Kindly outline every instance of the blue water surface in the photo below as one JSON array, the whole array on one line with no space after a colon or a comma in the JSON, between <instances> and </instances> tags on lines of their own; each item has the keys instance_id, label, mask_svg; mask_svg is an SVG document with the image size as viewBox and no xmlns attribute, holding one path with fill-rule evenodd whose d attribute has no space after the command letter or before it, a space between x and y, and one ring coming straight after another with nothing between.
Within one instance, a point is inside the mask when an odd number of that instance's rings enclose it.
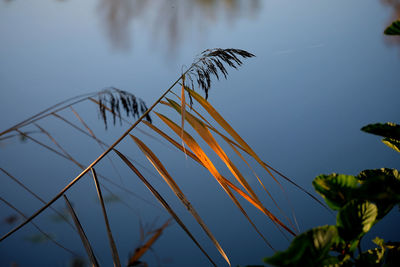
<instances>
[{"instance_id":1,"label":"blue water surface","mask_svg":"<svg viewBox=\"0 0 400 267\"><path fill-rule=\"evenodd\" d=\"M136 0L47 0L33 1L5 0L0 2L0 132L7 129L51 105L73 96L97 91L112 86L129 92L142 99L150 106L180 75L201 51L211 48L241 48L256 55L237 70L229 69L228 80L213 81L208 100L252 147L261 158L312 193L311 181L319 174L336 172L355 175L362 170L382 167L399 168L399 155L381 143L380 138L361 132L360 128L369 123L390 121L399 123L399 92L400 48L398 37L384 37L383 31L399 14L398 1L378 0L329 1L259 0L172 0L168 1ZM233 266L251 264L262 264L262 257L273 255L273 250L264 242L208 172L155 134L141 124L133 133L147 144L162 162L225 250ZM101 179L111 226L121 261L125 266L136 247L140 246L169 218L168 214L137 178L114 153L96 165L96 170L121 187ZM0 140L0 166L47 202L82 171L77 165L29 140L23 142L16 138ZM41 237L35 226L29 224L0 243L0 266L72 266L73 255ZM103 218L92 176L86 175L66 193L72 203L97 257L102 266L112 266L112 259ZM280 178L284 192L255 161L246 157L288 217L294 209L300 232L323 224L335 224L335 217L306 195ZM172 223L141 259L150 266L211 266L209 261L176 223ZM134 160L140 170L174 209L219 267L227 265L206 235L129 137L116 147ZM73 158L86 167L104 151L96 142L53 116L37 121ZM32 221L59 242L87 260L80 238L69 225L60 221L52 210L48 209ZM0 196L28 217L44 205L1 171L0 176ZM73 107L99 138L110 144L128 128L127 123L113 125L111 120L106 131L95 104L87 100ZM275 249L283 251L289 244L290 234L282 235L266 216L244 201L240 200L249 215ZM285 222L285 218L260 186L252 172L228 146L224 145L228 153L268 209ZM365 238L365 247L370 246L369 240L378 235L388 240L400 240L400 217L397 209L376 226L376 230ZM3 202L0 206L0 230L3 235L24 220L20 214L14 222L6 221L17 212ZM33 124L20 129L56 150L61 149ZM199 141L223 175L234 181L228 169L203 142ZM178 114L159 104L155 109L181 124ZM85 129L70 108L58 113ZM181 142L153 113L154 124ZM61 198L52 206L65 213L65 202ZM185 127L196 139L201 140L186 122ZM112 197L108 189L119 197ZM181 94L177 85L174 91Z\"/></svg>"}]
</instances>

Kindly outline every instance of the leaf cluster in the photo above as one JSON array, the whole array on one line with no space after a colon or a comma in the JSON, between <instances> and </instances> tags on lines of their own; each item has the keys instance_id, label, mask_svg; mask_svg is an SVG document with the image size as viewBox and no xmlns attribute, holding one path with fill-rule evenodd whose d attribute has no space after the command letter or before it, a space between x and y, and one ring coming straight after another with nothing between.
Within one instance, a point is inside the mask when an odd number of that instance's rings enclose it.
<instances>
[{"instance_id":1,"label":"leaf cluster","mask_svg":"<svg viewBox=\"0 0 400 267\"><path fill-rule=\"evenodd\" d=\"M384 34L389 35L400 35L400 20L397 20L395 21L389 26L385 29Z\"/></svg>"},{"instance_id":2,"label":"leaf cluster","mask_svg":"<svg viewBox=\"0 0 400 267\"><path fill-rule=\"evenodd\" d=\"M391 211L394 206L400 204L400 176L398 170L382 168L383 169L364 170L356 176L339 174L321 175L315 178L313 182L314 189L322 196L330 208L337 211L336 225L328 225L314 228L296 237L286 251L278 252L271 257L263 259L266 263L276 266L400 266L400 242L385 242L380 237L372 240L378 247L362 252L360 243L363 236L380 220ZM378 124L369 124L361 129L363 131L384 137L383 141L385 144L389 140L391 144L398 144L400 140L400 126L393 123ZM399 152L398 146L389 146Z\"/></svg>"}]
</instances>

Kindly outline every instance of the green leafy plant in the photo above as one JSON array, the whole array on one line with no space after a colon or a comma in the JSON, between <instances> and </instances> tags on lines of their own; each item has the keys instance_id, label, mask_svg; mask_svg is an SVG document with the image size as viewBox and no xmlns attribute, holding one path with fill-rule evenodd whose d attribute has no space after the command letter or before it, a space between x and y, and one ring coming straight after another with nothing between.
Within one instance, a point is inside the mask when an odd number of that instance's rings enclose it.
<instances>
[{"instance_id":1,"label":"green leafy plant","mask_svg":"<svg viewBox=\"0 0 400 267\"><path fill-rule=\"evenodd\" d=\"M400 242L386 242L378 237L373 240L377 247L365 251L361 251L361 240L377 222L384 218L392 209L396 205L400 204L400 175L397 169L383 169L364 170L356 176L339 174L321 175L315 178L313 182L314 188L324 199L330 208L337 211L336 225L328 225L314 228L295 237L287 251L278 252L271 257L265 258L263 262L276 266L400 266ZM362 128L362 131L384 137L382 142L399 152L400 132L400 126L393 123L378 123L368 125Z\"/></svg>"},{"instance_id":2,"label":"green leafy plant","mask_svg":"<svg viewBox=\"0 0 400 267\"><path fill-rule=\"evenodd\" d=\"M397 20L395 21L389 26L385 29L384 33L387 35L400 35L400 20Z\"/></svg>"}]
</instances>

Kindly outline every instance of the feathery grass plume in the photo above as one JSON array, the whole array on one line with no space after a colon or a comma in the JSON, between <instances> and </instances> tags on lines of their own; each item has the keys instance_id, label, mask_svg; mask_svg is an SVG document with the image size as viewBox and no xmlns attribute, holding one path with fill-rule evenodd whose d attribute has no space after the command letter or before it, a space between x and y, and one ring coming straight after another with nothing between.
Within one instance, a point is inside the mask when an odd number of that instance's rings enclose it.
<instances>
[{"instance_id":1,"label":"feathery grass plume","mask_svg":"<svg viewBox=\"0 0 400 267\"><path fill-rule=\"evenodd\" d=\"M107 128L107 121L106 108L108 107L111 111L113 120L113 124L115 125L117 116L121 122L121 110L125 111L127 117L132 116L133 118L137 118L146 112L148 108L143 100L128 92L112 87L102 91L98 96L100 114L104 122L106 130ZM152 120L149 114L146 114L145 119L151 123Z\"/></svg>"},{"instance_id":2,"label":"feathery grass plume","mask_svg":"<svg viewBox=\"0 0 400 267\"><path fill-rule=\"evenodd\" d=\"M198 86L204 91L206 99L208 98L208 93L211 86L211 79L214 75L219 81L220 74L222 74L226 80L228 72L224 63L231 67L235 69L243 64L242 60L238 57L240 57L244 59L254 57L256 56L244 50L230 48L226 49L216 48L205 50L200 54L193 64L189 71L187 72L186 77L190 80L192 84L192 88L194 88L194 80L196 80ZM190 103L192 104L192 100L189 94L190 99Z\"/></svg>"}]
</instances>

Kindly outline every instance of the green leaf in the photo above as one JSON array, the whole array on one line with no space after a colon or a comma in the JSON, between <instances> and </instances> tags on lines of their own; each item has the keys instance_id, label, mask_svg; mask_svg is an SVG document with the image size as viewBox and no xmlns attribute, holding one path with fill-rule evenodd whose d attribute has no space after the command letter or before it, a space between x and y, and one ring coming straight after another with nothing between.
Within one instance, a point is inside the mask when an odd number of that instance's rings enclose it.
<instances>
[{"instance_id":1,"label":"green leaf","mask_svg":"<svg viewBox=\"0 0 400 267\"><path fill-rule=\"evenodd\" d=\"M328 263L332 263L332 257L328 254L333 244L337 242L338 236L337 227L327 225L312 229L296 237L286 251L276 253L271 257L264 259L264 262L276 266L321 266L324 262Z\"/></svg>"},{"instance_id":2,"label":"green leaf","mask_svg":"<svg viewBox=\"0 0 400 267\"><path fill-rule=\"evenodd\" d=\"M356 177L364 182L367 182L374 179L379 179L386 183L400 183L400 174L398 170L396 169L385 168L381 168L379 169L375 169L365 170L361 172Z\"/></svg>"},{"instance_id":3,"label":"green leaf","mask_svg":"<svg viewBox=\"0 0 400 267\"><path fill-rule=\"evenodd\" d=\"M382 261L383 263L385 253L385 249L386 249L384 241L382 238L377 237L371 241L380 247L378 248L374 248L362 253L358 258L356 262L358 266L382 266Z\"/></svg>"},{"instance_id":4,"label":"green leaf","mask_svg":"<svg viewBox=\"0 0 400 267\"><path fill-rule=\"evenodd\" d=\"M378 214L378 209L376 205L368 201L352 200L342 208L339 212L337 216L337 224L341 238L350 241L359 239L362 236L369 231L373 224L374 224Z\"/></svg>"},{"instance_id":5,"label":"green leaf","mask_svg":"<svg viewBox=\"0 0 400 267\"><path fill-rule=\"evenodd\" d=\"M389 35L400 35L400 20L397 20L395 21L389 26L385 29L384 34Z\"/></svg>"},{"instance_id":6,"label":"green leaf","mask_svg":"<svg viewBox=\"0 0 400 267\"><path fill-rule=\"evenodd\" d=\"M382 169L365 170L360 173L357 177L361 183L358 193L359 198L366 199L371 201L375 203L378 207L379 214L378 215L378 219L383 218L395 205L400 203L400 175L397 169L380 168Z\"/></svg>"},{"instance_id":7,"label":"green leaf","mask_svg":"<svg viewBox=\"0 0 400 267\"><path fill-rule=\"evenodd\" d=\"M380 123L370 124L366 126L364 126L361 130L368 133L380 136L387 138L398 140L400 141L400 125L395 124L395 123L388 122L386 123Z\"/></svg>"},{"instance_id":8,"label":"green leaf","mask_svg":"<svg viewBox=\"0 0 400 267\"><path fill-rule=\"evenodd\" d=\"M395 139L388 138L384 138L383 140L382 138L382 142L389 147L400 153L400 141Z\"/></svg>"},{"instance_id":9,"label":"green leaf","mask_svg":"<svg viewBox=\"0 0 400 267\"><path fill-rule=\"evenodd\" d=\"M343 206L352 199L355 191L359 185L358 180L354 176L338 174L333 174L327 175L321 175L315 178L312 183L315 189L325 200L329 207L335 210L339 210Z\"/></svg>"},{"instance_id":10,"label":"green leaf","mask_svg":"<svg viewBox=\"0 0 400 267\"><path fill-rule=\"evenodd\" d=\"M385 262L385 267L395 267L399 266L400 258L400 242L388 242L384 244L387 249L387 256Z\"/></svg>"},{"instance_id":11,"label":"green leaf","mask_svg":"<svg viewBox=\"0 0 400 267\"><path fill-rule=\"evenodd\" d=\"M371 241L373 242L373 243L383 248L384 246L384 239L377 237Z\"/></svg>"},{"instance_id":12,"label":"green leaf","mask_svg":"<svg viewBox=\"0 0 400 267\"><path fill-rule=\"evenodd\" d=\"M377 266L381 266L383 261L384 257L385 250L381 248L373 248L375 249L366 250L368 251L362 253L358 258L356 262L356 266L372 266L370 267Z\"/></svg>"},{"instance_id":13,"label":"green leaf","mask_svg":"<svg viewBox=\"0 0 400 267\"><path fill-rule=\"evenodd\" d=\"M321 262L321 266L328 267L338 267L342 266L342 265L338 258L336 257L331 256L329 257L328 257Z\"/></svg>"}]
</instances>

